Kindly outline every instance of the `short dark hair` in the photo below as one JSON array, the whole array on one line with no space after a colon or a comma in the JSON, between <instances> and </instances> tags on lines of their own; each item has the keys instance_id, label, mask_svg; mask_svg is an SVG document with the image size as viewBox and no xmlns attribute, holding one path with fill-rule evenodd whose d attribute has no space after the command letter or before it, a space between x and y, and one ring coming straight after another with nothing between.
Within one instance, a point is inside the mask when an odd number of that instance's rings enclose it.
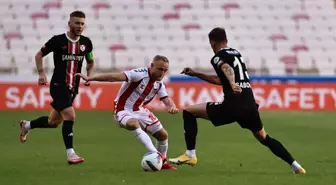
<instances>
[{"instance_id":1,"label":"short dark hair","mask_svg":"<svg viewBox=\"0 0 336 185\"><path fill-rule=\"evenodd\" d=\"M72 17L85 18L85 13L81 11L75 11L70 14L70 19Z\"/></svg>"},{"instance_id":2,"label":"short dark hair","mask_svg":"<svg viewBox=\"0 0 336 185\"><path fill-rule=\"evenodd\" d=\"M217 42L227 41L227 37L225 29L223 28L215 27L217 28L212 29L209 33L208 35L209 39L209 40Z\"/></svg>"},{"instance_id":3,"label":"short dark hair","mask_svg":"<svg viewBox=\"0 0 336 185\"><path fill-rule=\"evenodd\" d=\"M167 57L160 55L156 55L153 59L153 61L156 61L161 60L165 62L169 63L169 59L168 61Z\"/></svg>"}]
</instances>

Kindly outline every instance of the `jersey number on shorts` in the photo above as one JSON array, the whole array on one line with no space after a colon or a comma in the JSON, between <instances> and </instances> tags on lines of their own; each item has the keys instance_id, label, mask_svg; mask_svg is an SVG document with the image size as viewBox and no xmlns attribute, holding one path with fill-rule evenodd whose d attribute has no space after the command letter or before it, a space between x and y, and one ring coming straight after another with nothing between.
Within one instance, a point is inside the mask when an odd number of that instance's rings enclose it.
<instances>
[{"instance_id":1,"label":"jersey number on shorts","mask_svg":"<svg viewBox=\"0 0 336 185\"><path fill-rule=\"evenodd\" d=\"M235 59L233 63L235 68L238 67L239 76L240 80L244 80L245 78L246 75L246 77L248 80L249 78L246 68L245 63L244 63L242 58L240 57L235 56ZM245 74L245 76L243 75Z\"/></svg>"},{"instance_id":2,"label":"jersey number on shorts","mask_svg":"<svg viewBox=\"0 0 336 185\"><path fill-rule=\"evenodd\" d=\"M152 113L151 112L148 116L153 122L157 121L157 117Z\"/></svg>"}]
</instances>

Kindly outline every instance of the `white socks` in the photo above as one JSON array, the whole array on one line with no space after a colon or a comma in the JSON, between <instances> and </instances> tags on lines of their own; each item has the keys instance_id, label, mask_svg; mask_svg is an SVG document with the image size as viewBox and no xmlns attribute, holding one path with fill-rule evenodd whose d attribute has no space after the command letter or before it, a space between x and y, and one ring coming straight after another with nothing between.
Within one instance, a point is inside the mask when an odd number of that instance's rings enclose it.
<instances>
[{"instance_id":1,"label":"white socks","mask_svg":"<svg viewBox=\"0 0 336 185\"><path fill-rule=\"evenodd\" d=\"M157 152L157 150L154 146L150 138L147 133L142 130L141 128L137 128L137 129L132 131L137 139L142 143L149 152Z\"/></svg>"},{"instance_id":2,"label":"white socks","mask_svg":"<svg viewBox=\"0 0 336 185\"><path fill-rule=\"evenodd\" d=\"M158 141L157 139L156 146L157 150L164 156L166 157L167 156L168 146L168 139L167 139L163 141Z\"/></svg>"},{"instance_id":3,"label":"white socks","mask_svg":"<svg viewBox=\"0 0 336 185\"><path fill-rule=\"evenodd\" d=\"M26 121L25 126L24 124L24 128L28 130L31 129L30 121Z\"/></svg>"},{"instance_id":4,"label":"white socks","mask_svg":"<svg viewBox=\"0 0 336 185\"><path fill-rule=\"evenodd\" d=\"M192 149L194 150L187 150L186 153L190 158L196 158L196 149Z\"/></svg>"},{"instance_id":5,"label":"white socks","mask_svg":"<svg viewBox=\"0 0 336 185\"><path fill-rule=\"evenodd\" d=\"M68 157L72 155L74 153L75 153L74 149L72 148L70 148L65 151L67 151L67 155Z\"/></svg>"},{"instance_id":6,"label":"white socks","mask_svg":"<svg viewBox=\"0 0 336 185\"><path fill-rule=\"evenodd\" d=\"M292 169L295 171L301 168L302 168L300 164L296 161L294 161L291 165Z\"/></svg>"}]
</instances>

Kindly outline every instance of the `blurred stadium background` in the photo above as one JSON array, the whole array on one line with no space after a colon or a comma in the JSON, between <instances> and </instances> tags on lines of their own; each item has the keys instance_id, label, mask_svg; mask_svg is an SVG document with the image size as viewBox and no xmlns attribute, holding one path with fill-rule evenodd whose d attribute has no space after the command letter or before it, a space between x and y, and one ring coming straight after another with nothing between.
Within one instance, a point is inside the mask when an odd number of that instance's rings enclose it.
<instances>
[{"instance_id":1,"label":"blurred stadium background","mask_svg":"<svg viewBox=\"0 0 336 185\"><path fill-rule=\"evenodd\" d=\"M0 0L0 149L0 184L69 185L79 184L84 185L136 184L157 185L186 184L201 185L234 184L238 185L263 183L271 185L288 184L302 185L313 184L335 184L335 158L336 80L335 76L336 58L335 52L336 46L336 15L335 2L331 0ZM68 167L59 129L42 131L33 130L28 142L22 145L18 140L19 128L17 123L19 119L33 119L43 114L48 115L50 98L48 87L39 87L36 83L37 77L35 66L34 55L52 35L66 32L70 12L80 9L86 13L86 28L83 34L91 38L94 46L94 56L96 60L95 73L103 73L123 70L148 65L155 53L165 55L170 59L170 69L167 83L168 91L180 108L192 104L210 101L221 101L223 96L220 88L190 78L185 79L178 75L183 67L192 67L205 72L214 73L209 61L213 54L208 43L207 33L213 28L218 26L226 28L230 46L240 50L247 64L257 100L263 110L261 114L268 131L276 138L282 141L309 173L304 177L294 176L287 165L276 159L246 131L241 130L237 124L230 125L214 129L211 124L203 120L199 122L198 156L200 163L195 168L179 167L179 172L165 172L153 174L141 172L140 159L146 151L127 131L115 127L112 118L113 100L120 84L93 84L89 87L82 87L74 105L77 111L75 131L75 149L87 160L82 166ZM185 150L183 135L182 115L173 116L159 110L156 114L169 132L169 156L174 157ZM45 70L50 77L53 68L52 53L44 59ZM149 106L157 110L163 108L159 101L155 100Z\"/></svg>"},{"instance_id":2,"label":"blurred stadium background","mask_svg":"<svg viewBox=\"0 0 336 185\"><path fill-rule=\"evenodd\" d=\"M336 56L334 50L336 46L335 25L336 14L333 0L121 0L4 0L0 0L0 54L1 60L0 73L11 75L31 75L34 71L34 55L47 40L54 34L59 34L66 31L69 14L74 10L83 10L87 16L87 27L83 33L92 39L94 46L94 54L97 60L97 71L105 72L121 69L127 69L147 65L153 56L160 53L167 56L171 61L171 69L170 74L178 74L183 66L190 66L207 71L212 70L208 62L213 54L208 43L207 34L213 27L220 26L226 28L230 46L239 49L243 55L252 75L335 75ZM51 54L46 59L46 69L50 73L53 66Z\"/></svg>"}]
</instances>

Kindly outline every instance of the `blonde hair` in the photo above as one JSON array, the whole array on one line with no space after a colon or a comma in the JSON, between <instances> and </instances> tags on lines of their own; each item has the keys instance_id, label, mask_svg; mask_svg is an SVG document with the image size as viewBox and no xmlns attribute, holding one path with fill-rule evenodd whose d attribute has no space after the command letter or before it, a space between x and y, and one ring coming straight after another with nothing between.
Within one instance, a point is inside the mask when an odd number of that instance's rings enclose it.
<instances>
[{"instance_id":1,"label":"blonde hair","mask_svg":"<svg viewBox=\"0 0 336 185\"><path fill-rule=\"evenodd\" d=\"M169 63L169 59L168 61L167 57L161 55L157 55L153 58L153 62L161 60L165 62Z\"/></svg>"}]
</instances>

